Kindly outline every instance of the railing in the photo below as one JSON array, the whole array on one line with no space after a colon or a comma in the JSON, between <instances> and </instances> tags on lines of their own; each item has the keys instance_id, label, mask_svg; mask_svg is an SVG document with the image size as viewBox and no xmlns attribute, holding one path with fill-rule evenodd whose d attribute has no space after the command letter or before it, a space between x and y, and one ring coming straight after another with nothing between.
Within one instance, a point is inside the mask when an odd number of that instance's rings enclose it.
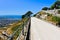
<instances>
[{"instance_id":1,"label":"railing","mask_svg":"<svg viewBox=\"0 0 60 40\"><path fill-rule=\"evenodd\" d=\"M30 22L30 18L28 18L24 23L24 20L22 24L18 26L17 30L14 31L13 34L9 35L8 39L6 40L21 40L16 38L20 37L21 33L22 32L24 36L24 39L26 39L25 35L26 37L26 31L24 34L24 29L25 25L29 25L30 24L26 24Z\"/></svg>"}]
</instances>

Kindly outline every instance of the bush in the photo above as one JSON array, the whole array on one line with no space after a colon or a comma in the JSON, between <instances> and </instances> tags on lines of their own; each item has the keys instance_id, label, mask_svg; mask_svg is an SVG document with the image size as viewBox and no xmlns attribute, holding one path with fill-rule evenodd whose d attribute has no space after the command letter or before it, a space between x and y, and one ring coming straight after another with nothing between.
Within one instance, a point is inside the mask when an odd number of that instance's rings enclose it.
<instances>
[{"instance_id":1,"label":"bush","mask_svg":"<svg viewBox=\"0 0 60 40\"><path fill-rule=\"evenodd\" d=\"M58 14L60 14L60 10L58 10Z\"/></svg>"},{"instance_id":2,"label":"bush","mask_svg":"<svg viewBox=\"0 0 60 40\"><path fill-rule=\"evenodd\" d=\"M59 5L60 7L60 1L56 1L50 8L52 9L57 8L55 9L60 9Z\"/></svg>"},{"instance_id":3,"label":"bush","mask_svg":"<svg viewBox=\"0 0 60 40\"><path fill-rule=\"evenodd\" d=\"M52 14L47 13L47 16L52 16Z\"/></svg>"},{"instance_id":4,"label":"bush","mask_svg":"<svg viewBox=\"0 0 60 40\"><path fill-rule=\"evenodd\" d=\"M60 17L54 16L52 17L52 21L59 22L60 22Z\"/></svg>"},{"instance_id":5,"label":"bush","mask_svg":"<svg viewBox=\"0 0 60 40\"><path fill-rule=\"evenodd\" d=\"M37 14L32 15L35 17L36 15Z\"/></svg>"},{"instance_id":6,"label":"bush","mask_svg":"<svg viewBox=\"0 0 60 40\"><path fill-rule=\"evenodd\" d=\"M43 10L48 10L48 7L44 7L44 8L41 9Z\"/></svg>"}]
</instances>

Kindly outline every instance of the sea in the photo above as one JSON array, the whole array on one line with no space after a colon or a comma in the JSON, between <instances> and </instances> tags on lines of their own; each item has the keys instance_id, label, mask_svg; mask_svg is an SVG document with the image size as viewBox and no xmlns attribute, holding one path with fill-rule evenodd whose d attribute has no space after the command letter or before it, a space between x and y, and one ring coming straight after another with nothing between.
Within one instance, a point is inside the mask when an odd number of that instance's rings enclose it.
<instances>
[{"instance_id":1,"label":"sea","mask_svg":"<svg viewBox=\"0 0 60 40\"><path fill-rule=\"evenodd\" d=\"M22 18L22 16L20 15L2 15L4 16L0 16L0 28L3 27L9 26L7 25L14 23L19 21L17 20L21 20Z\"/></svg>"},{"instance_id":2,"label":"sea","mask_svg":"<svg viewBox=\"0 0 60 40\"><path fill-rule=\"evenodd\" d=\"M22 15L2 15L1 17L0 15L0 20L2 20L3 18L3 20L7 19L12 20L21 20L22 19Z\"/></svg>"}]
</instances>

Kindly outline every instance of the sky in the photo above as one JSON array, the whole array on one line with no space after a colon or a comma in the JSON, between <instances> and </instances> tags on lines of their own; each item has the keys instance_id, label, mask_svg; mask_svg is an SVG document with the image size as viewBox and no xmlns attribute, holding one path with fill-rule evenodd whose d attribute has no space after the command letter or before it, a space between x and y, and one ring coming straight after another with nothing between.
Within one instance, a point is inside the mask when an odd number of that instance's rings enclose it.
<instances>
[{"instance_id":1,"label":"sky","mask_svg":"<svg viewBox=\"0 0 60 40\"><path fill-rule=\"evenodd\" d=\"M23 15L24 14L28 11L32 11L34 14L41 10L43 7L49 7L57 0L0 0L0 15Z\"/></svg>"}]
</instances>

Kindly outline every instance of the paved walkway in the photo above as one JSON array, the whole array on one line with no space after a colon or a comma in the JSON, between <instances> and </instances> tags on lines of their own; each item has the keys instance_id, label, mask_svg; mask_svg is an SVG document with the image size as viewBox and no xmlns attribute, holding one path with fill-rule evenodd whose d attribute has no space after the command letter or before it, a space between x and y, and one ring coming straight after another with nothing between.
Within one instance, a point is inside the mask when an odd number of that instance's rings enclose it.
<instances>
[{"instance_id":1,"label":"paved walkway","mask_svg":"<svg viewBox=\"0 0 60 40\"><path fill-rule=\"evenodd\" d=\"M30 37L31 35L30 39L33 40L60 40L60 28L57 27L51 24L41 20L34 17L32 17L31 20L31 33Z\"/></svg>"}]
</instances>

